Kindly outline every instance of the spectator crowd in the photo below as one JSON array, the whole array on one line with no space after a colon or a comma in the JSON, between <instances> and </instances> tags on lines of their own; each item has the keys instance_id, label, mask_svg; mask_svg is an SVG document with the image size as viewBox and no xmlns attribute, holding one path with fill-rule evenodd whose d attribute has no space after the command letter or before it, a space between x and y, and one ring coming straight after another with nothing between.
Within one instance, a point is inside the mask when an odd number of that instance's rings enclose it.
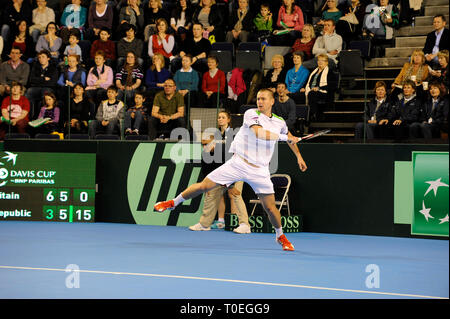
<instances>
[{"instance_id":1,"label":"spectator crowd","mask_svg":"<svg viewBox=\"0 0 450 319\"><path fill-rule=\"evenodd\" d=\"M257 88L269 88L277 95L273 112L287 120L290 130L295 130L295 106L306 103L310 108L312 121L321 120L324 106L334 99L334 94L338 88L340 52L349 47L352 41L364 41L374 48L369 58L383 56L383 47L392 46L395 29L412 23L411 17L420 14L420 8L409 7L409 1L396 0L328 0L324 1L300 0L261 1L255 0L65 0L8 0L0 10L0 98L1 102L0 141L8 132L58 134L69 132L88 134L92 138L101 133L135 135L148 134L150 139L158 138L178 127L186 127L189 108L202 107L220 107L236 114L242 104L254 104ZM415 50L391 86L379 81L374 88L375 97L366 110L366 120L356 126L355 138L361 138L365 134L370 138L394 136L398 137L431 138L448 129L448 31L444 14L433 18L434 31L429 34L423 50ZM236 49L240 43L257 42L266 45L291 47L291 53L273 56L269 71L236 68L225 73L217 56L211 53L214 43L231 42Z\"/></svg>"}]
</instances>

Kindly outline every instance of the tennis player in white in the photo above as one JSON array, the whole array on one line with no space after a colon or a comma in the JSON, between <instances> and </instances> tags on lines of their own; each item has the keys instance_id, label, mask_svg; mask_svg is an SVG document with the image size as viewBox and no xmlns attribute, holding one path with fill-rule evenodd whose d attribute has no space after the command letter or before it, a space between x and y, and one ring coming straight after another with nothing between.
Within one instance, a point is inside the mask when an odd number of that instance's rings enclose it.
<instances>
[{"instance_id":1,"label":"tennis player in white","mask_svg":"<svg viewBox=\"0 0 450 319\"><path fill-rule=\"evenodd\" d=\"M154 211L160 212L173 209L184 201L193 198L216 187L224 185L229 186L237 181L243 181L249 184L258 196L276 232L276 241L281 244L284 250L293 251L294 247L287 239L282 230L280 213L275 204L275 199L273 185L270 178L269 163L272 157L277 141L286 141L295 155L300 169L303 173L307 168L296 143L300 140L289 132L284 119L271 113L274 102L273 93L267 89L261 89L257 95L257 109L251 109L245 112L242 126L234 138L229 151L234 154L228 161L206 176L202 182L193 184L172 200L155 203Z\"/></svg>"}]
</instances>

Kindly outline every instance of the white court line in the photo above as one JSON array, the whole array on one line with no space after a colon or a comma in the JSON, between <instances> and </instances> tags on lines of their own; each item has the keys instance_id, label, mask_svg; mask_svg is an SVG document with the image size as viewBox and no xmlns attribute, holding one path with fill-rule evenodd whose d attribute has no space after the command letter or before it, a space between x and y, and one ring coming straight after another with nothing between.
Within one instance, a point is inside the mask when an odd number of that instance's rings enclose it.
<instances>
[{"instance_id":1,"label":"white court line","mask_svg":"<svg viewBox=\"0 0 450 319\"><path fill-rule=\"evenodd\" d=\"M184 279L199 280L225 282L259 285L299 288L334 291L358 293L405 297L437 299L450 299L447 297L443 297L420 295L396 293L372 291L346 289L322 287L311 286L291 284L264 282L250 281L226 279L217 278L197 277L192 276L170 275L156 274L121 272L105 271L91 270L79 270L51 268L22 267L16 266L0 266L0 269L30 270L52 271L69 272L91 273L100 274L126 275L131 276L157 277L162 278L169 278Z\"/></svg>"}]
</instances>

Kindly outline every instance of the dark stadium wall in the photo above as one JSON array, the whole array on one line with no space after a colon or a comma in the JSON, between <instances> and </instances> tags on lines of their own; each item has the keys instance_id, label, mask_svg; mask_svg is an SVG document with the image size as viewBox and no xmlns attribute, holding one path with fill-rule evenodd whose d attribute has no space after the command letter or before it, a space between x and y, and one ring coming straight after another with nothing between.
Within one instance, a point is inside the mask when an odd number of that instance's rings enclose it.
<instances>
[{"instance_id":1,"label":"dark stadium wall","mask_svg":"<svg viewBox=\"0 0 450 319\"><path fill-rule=\"evenodd\" d=\"M292 213L303 215L303 231L310 232L410 237L410 225L394 224L394 165L396 161L411 161L412 151L448 151L448 145L376 144L301 144L300 149L309 169L305 173L300 172L294 156L286 143L280 143L278 150L278 173L286 173L292 177L292 185L289 194ZM140 144L146 144L147 148L155 151L140 161L146 173L146 183L157 183L149 177L156 175L162 156L167 153L166 142L148 143L109 141L36 141L17 140L5 142L4 149L9 151L97 153L97 176L98 192L96 196L96 222L136 223L136 217L130 208L128 173L135 152ZM164 180L158 187L158 199L167 194L169 188L179 190L183 189L187 184L202 178L200 174L194 175L200 164L189 164L177 173L177 177L167 176L175 173L164 160L167 170ZM173 213L154 224L177 225L197 221L203 205L199 199L189 204L189 213ZM243 195L246 202L255 196L252 190L247 185L244 189ZM151 207L146 207L147 211L146 216L151 215ZM147 157L152 164L146 163ZM248 205L249 214L252 208Z\"/></svg>"}]
</instances>

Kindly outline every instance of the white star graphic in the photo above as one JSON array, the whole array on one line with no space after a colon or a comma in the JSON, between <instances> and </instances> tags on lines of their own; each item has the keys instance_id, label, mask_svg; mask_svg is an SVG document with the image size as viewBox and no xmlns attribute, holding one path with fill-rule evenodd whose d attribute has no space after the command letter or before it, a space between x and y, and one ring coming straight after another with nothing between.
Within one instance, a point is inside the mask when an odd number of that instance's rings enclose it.
<instances>
[{"instance_id":1,"label":"white star graphic","mask_svg":"<svg viewBox=\"0 0 450 319\"><path fill-rule=\"evenodd\" d=\"M9 152L5 151L5 153L8 155L1 158L6 158L8 162L12 160L13 161L13 165L15 165L16 159L18 154L16 154Z\"/></svg>"},{"instance_id":2,"label":"white star graphic","mask_svg":"<svg viewBox=\"0 0 450 319\"><path fill-rule=\"evenodd\" d=\"M449 216L447 213L446 217L445 217L441 219L439 219L440 221L439 225L440 224L441 224L445 222L447 222L448 224L449 220Z\"/></svg>"},{"instance_id":3,"label":"white star graphic","mask_svg":"<svg viewBox=\"0 0 450 319\"><path fill-rule=\"evenodd\" d=\"M450 186L446 184L441 182L441 178L440 178L435 181L426 181L425 183L431 184L430 185L426 192L424 196L426 196L432 189L434 192L435 196L436 196L438 188L441 186L449 187Z\"/></svg>"},{"instance_id":4,"label":"white star graphic","mask_svg":"<svg viewBox=\"0 0 450 319\"><path fill-rule=\"evenodd\" d=\"M423 206L422 210L419 211L420 213L424 215L424 216L428 223L428 218L433 218L435 217L431 216L429 212L430 212L431 208L426 208L424 202L423 200Z\"/></svg>"}]
</instances>

